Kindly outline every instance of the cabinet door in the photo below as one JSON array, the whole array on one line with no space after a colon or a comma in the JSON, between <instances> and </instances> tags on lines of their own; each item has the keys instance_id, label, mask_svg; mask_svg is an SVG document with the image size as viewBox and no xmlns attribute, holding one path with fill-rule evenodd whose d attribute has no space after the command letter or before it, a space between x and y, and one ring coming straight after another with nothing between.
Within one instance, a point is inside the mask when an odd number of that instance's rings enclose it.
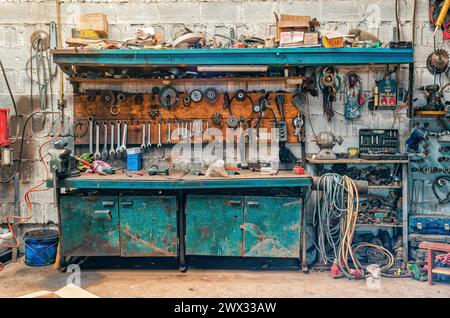
<instances>
[{"instance_id":1,"label":"cabinet door","mask_svg":"<svg viewBox=\"0 0 450 318\"><path fill-rule=\"evenodd\" d=\"M241 227L243 220L243 202L244 198L240 196L216 196L188 195L186 203L186 254L192 255L231 256L242 256L242 232Z\"/></svg>"},{"instance_id":2,"label":"cabinet door","mask_svg":"<svg viewBox=\"0 0 450 318\"><path fill-rule=\"evenodd\" d=\"M245 198L244 211L244 222L243 226L244 232L244 256L260 257L296 258L300 256L300 211L301 202L299 198L289 197L266 197L250 196Z\"/></svg>"},{"instance_id":3,"label":"cabinet door","mask_svg":"<svg viewBox=\"0 0 450 318\"><path fill-rule=\"evenodd\" d=\"M120 255L119 246L119 225L117 196L77 196L63 195L60 199L61 221L61 229L62 255L67 256L111 256Z\"/></svg>"},{"instance_id":4,"label":"cabinet door","mask_svg":"<svg viewBox=\"0 0 450 318\"><path fill-rule=\"evenodd\" d=\"M119 196L120 214L120 242L121 256L177 256L177 202L175 196L153 196L149 197L143 196Z\"/></svg>"}]
</instances>

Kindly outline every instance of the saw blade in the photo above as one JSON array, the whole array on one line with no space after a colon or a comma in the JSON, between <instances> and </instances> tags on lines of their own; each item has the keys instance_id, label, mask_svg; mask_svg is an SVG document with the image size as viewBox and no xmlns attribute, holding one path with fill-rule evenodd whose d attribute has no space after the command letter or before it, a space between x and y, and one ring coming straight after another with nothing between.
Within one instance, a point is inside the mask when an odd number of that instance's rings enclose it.
<instances>
[{"instance_id":1,"label":"saw blade","mask_svg":"<svg viewBox=\"0 0 450 318\"><path fill-rule=\"evenodd\" d=\"M429 55L427 59L427 66L431 73L441 74L442 73L446 71L448 66L449 60L449 55L447 51L442 49L438 49Z\"/></svg>"}]
</instances>

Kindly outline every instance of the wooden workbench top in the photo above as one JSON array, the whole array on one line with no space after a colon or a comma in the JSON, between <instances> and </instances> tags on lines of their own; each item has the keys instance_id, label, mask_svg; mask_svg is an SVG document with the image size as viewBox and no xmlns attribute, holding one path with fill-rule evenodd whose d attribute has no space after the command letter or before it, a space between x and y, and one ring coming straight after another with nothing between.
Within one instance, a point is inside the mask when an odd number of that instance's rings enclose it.
<instances>
[{"instance_id":1,"label":"wooden workbench top","mask_svg":"<svg viewBox=\"0 0 450 318\"><path fill-rule=\"evenodd\" d=\"M239 175L231 175L228 177L207 177L203 175L199 176L177 172L173 172L169 176L161 175L150 176L145 170L143 177L133 172L130 176L121 172L111 175L88 174L84 173L80 176L58 180L58 187L78 188L117 189L190 189L215 188L236 188L267 187L309 187L312 183L311 176L307 174L301 175L296 175L289 171L279 171L277 175L271 175L259 172L241 171ZM53 186L52 180L47 180L47 186Z\"/></svg>"}]
</instances>

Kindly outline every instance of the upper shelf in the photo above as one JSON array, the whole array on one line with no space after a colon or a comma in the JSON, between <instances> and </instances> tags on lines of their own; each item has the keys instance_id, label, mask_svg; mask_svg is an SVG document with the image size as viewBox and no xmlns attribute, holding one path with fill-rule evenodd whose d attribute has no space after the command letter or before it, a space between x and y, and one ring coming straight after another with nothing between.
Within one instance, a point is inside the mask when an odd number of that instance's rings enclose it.
<instances>
[{"instance_id":1,"label":"upper shelf","mask_svg":"<svg viewBox=\"0 0 450 318\"><path fill-rule=\"evenodd\" d=\"M354 65L377 64L406 64L413 63L414 49L365 48L343 48L337 49L315 48L285 48L247 49L149 49L134 50L122 49L108 50L72 49L57 49L52 51L54 63L61 65L96 66L125 66L130 67L178 65L183 66L208 65L264 65L275 66L298 65L312 66L329 65Z\"/></svg>"}]
</instances>

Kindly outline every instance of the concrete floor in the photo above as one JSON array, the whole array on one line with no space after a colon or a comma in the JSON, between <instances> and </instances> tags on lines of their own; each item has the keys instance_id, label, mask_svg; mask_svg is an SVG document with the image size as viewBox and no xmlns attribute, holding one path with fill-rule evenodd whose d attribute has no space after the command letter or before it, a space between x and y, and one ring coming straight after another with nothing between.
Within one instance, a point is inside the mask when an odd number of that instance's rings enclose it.
<instances>
[{"instance_id":1,"label":"concrete floor","mask_svg":"<svg viewBox=\"0 0 450 318\"><path fill-rule=\"evenodd\" d=\"M326 273L311 273L307 275L299 272L289 271L279 272L231 270L190 270L186 273L181 273L175 270L168 271L154 270L84 270L81 274L81 287L101 297L247 297L285 297L289 298L306 297L396 297L400 298L411 297L431 297L450 298L450 284L443 284L439 283L429 287L427 283L418 282L408 278L402 279L382 279L381 288L374 290L367 287L365 281L350 281L346 279L333 279ZM53 266L38 268L29 267L21 262L7 265L0 274L0 297L15 297L42 290L55 291L64 286L69 275L55 270Z\"/></svg>"}]
</instances>

